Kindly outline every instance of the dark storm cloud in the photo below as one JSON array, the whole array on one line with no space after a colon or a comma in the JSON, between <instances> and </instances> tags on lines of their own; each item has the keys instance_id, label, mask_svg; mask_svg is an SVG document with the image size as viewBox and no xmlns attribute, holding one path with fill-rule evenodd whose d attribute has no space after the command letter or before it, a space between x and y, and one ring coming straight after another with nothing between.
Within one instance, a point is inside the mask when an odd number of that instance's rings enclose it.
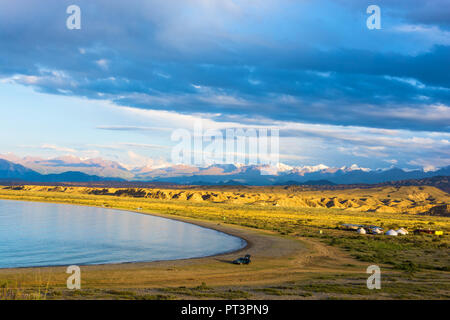
<instances>
[{"instance_id":1,"label":"dark storm cloud","mask_svg":"<svg viewBox=\"0 0 450 320\"><path fill-rule=\"evenodd\" d=\"M239 115L243 121L267 118L276 120L417 130L449 131L450 77L450 47L445 38L448 21L447 2L439 2L441 11L415 0L403 5L393 1L380 1L383 15L383 30L369 31L365 28L365 6L355 1L298 1L264 1L265 11L248 1L205 0L175 1L45 1L0 1L0 76L49 93L83 96L95 99L108 99L122 105L148 109L170 110L185 113L208 113L217 120L235 119ZM82 30L69 30L65 27L66 9L69 4L78 4L82 9ZM434 27L418 37L417 33L395 31L398 26L416 23Z\"/></svg>"}]
</instances>

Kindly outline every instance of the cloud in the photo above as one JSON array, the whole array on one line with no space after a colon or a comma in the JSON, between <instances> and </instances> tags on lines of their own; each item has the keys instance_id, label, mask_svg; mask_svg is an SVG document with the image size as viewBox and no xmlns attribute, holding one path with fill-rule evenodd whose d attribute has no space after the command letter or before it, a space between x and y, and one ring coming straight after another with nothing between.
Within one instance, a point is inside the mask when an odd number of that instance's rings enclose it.
<instances>
[{"instance_id":1,"label":"cloud","mask_svg":"<svg viewBox=\"0 0 450 320\"><path fill-rule=\"evenodd\" d=\"M96 60L95 63L100 67L105 70L109 69L108 68L109 63L108 60L104 59L98 59L100 60Z\"/></svg>"},{"instance_id":2,"label":"cloud","mask_svg":"<svg viewBox=\"0 0 450 320\"><path fill-rule=\"evenodd\" d=\"M446 13L431 6L415 1L406 5L383 1L379 4L383 9L383 31L371 32L365 28L366 8L357 1L266 1L262 4L249 1L236 2L229 0L206 1L192 0L174 5L160 1L128 1L124 3L99 0L95 2L79 0L83 22L82 30L66 30L65 25L65 9L70 1L48 1L44 7L40 1L17 0L12 4L4 3L0 15L0 78L34 87L43 92L110 100L119 105L152 110L167 110L186 114L211 113L217 121L226 121L240 114L249 119L262 117L281 121L292 120L301 122L448 132L446 115L450 104L450 74L441 68L450 63ZM434 109L430 118L430 106L443 106ZM420 9L426 18L416 15ZM323 16L327 9L334 14ZM17 10L22 4L28 10ZM440 5L444 8L449 5L442 1ZM426 117L418 117L423 111Z\"/></svg>"},{"instance_id":3,"label":"cloud","mask_svg":"<svg viewBox=\"0 0 450 320\"><path fill-rule=\"evenodd\" d=\"M349 158L356 157L355 161L365 166L380 167L385 163L384 159L397 159L399 165L406 165L408 161L426 155L444 158L449 156L450 133L399 129L373 128L360 126L351 126L320 124L290 121L276 121L265 119L252 120L242 116L231 119L218 121L213 118L203 118L199 115L186 115L174 112L127 108L111 106L111 112L119 110L128 116L136 117L137 125L131 128L126 127L121 129L139 130L158 135L160 142L164 140L167 145L174 145L170 140L171 132L177 129L185 129L193 134L195 125L205 129L219 130L225 138L226 129L278 129L280 136L280 158L293 160L289 163L295 165L299 163L311 165L326 161L327 164L337 166L348 164ZM167 129L166 131L152 131L153 126L141 126L137 123L153 123L157 118L157 123ZM113 124L111 128L117 128Z\"/></svg>"},{"instance_id":4,"label":"cloud","mask_svg":"<svg viewBox=\"0 0 450 320\"><path fill-rule=\"evenodd\" d=\"M128 125L130 126L122 125L99 125L101 126L97 126L97 129L105 130L122 131L170 131L174 129L168 128L156 127L140 126L136 126Z\"/></svg>"},{"instance_id":5,"label":"cloud","mask_svg":"<svg viewBox=\"0 0 450 320\"><path fill-rule=\"evenodd\" d=\"M44 144L39 147L42 149L54 150L57 151L62 152L75 153L76 151L75 149L64 147L59 146L51 144Z\"/></svg>"},{"instance_id":6,"label":"cloud","mask_svg":"<svg viewBox=\"0 0 450 320\"><path fill-rule=\"evenodd\" d=\"M450 157L445 158L437 157L438 158L432 157L423 157L425 158L420 158L407 162L411 165L423 167L424 171L434 171L438 168L448 166L450 163Z\"/></svg>"},{"instance_id":7,"label":"cloud","mask_svg":"<svg viewBox=\"0 0 450 320\"><path fill-rule=\"evenodd\" d=\"M384 161L389 163L393 165L397 164L398 162L398 160L394 159L388 159L384 160Z\"/></svg>"},{"instance_id":8,"label":"cloud","mask_svg":"<svg viewBox=\"0 0 450 320\"><path fill-rule=\"evenodd\" d=\"M170 147L166 146L153 144L137 143L119 143L120 146L131 147L137 148L152 149L166 149Z\"/></svg>"},{"instance_id":9,"label":"cloud","mask_svg":"<svg viewBox=\"0 0 450 320\"><path fill-rule=\"evenodd\" d=\"M282 158L301 161L322 162L325 157L336 164L355 158L363 166L376 166L395 159L399 165L448 165L450 132L450 75L444 67L450 65L449 20L449 1L437 0L431 4L420 0L398 1L380 0L378 4L382 9L382 30L369 31L366 27L366 4L358 0L276 1L189 0L177 3L156 0L119 2L78 0L83 21L81 30L68 30L65 26L66 8L72 1L50 0L44 5L38 0L17 0L12 2L2 1L0 13L0 82L32 87L36 91L53 95L84 97L94 109L96 103L109 105L118 117L98 116L99 123L90 124L102 138L75 149L48 144L46 149L61 152L98 154L98 150L90 150L88 144L97 145L111 157L117 156L122 148L131 148L136 162L140 153L149 153L166 144L171 132L179 128L192 129L194 123L202 117L205 129L280 127ZM135 132L156 140L133 140ZM119 136L127 135L127 142L117 142Z\"/></svg>"},{"instance_id":10,"label":"cloud","mask_svg":"<svg viewBox=\"0 0 450 320\"><path fill-rule=\"evenodd\" d=\"M132 151L128 151L127 154L129 158L128 164L124 166L128 169L147 167L149 167L153 169L167 167L172 165L172 164L162 159L156 159L144 156L140 154L136 153Z\"/></svg>"}]
</instances>

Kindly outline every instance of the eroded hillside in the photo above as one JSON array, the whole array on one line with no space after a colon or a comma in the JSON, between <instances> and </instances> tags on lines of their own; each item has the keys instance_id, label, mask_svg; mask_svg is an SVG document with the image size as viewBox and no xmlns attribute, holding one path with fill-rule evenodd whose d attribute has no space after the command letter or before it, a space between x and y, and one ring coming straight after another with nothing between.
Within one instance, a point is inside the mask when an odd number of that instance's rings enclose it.
<instances>
[{"instance_id":1,"label":"eroded hillside","mask_svg":"<svg viewBox=\"0 0 450 320\"><path fill-rule=\"evenodd\" d=\"M450 216L450 197L448 193L433 187L423 186L379 187L375 188L336 190L317 190L297 191L287 190L281 187L265 187L245 188L204 190L200 188L178 189L123 188L105 188L33 186L25 186L3 187L3 189L10 189L34 192L57 192L73 194L104 195L120 197L146 198L160 200L175 201L224 203L263 206L277 206L299 208L330 208L371 212L426 214L444 216Z\"/></svg>"}]
</instances>

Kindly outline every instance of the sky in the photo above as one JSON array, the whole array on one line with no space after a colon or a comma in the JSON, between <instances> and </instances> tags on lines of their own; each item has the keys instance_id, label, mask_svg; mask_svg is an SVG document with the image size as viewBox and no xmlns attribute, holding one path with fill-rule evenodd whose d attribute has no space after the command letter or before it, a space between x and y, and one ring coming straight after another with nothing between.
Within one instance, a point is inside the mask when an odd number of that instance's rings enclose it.
<instances>
[{"instance_id":1,"label":"sky","mask_svg":"<svg viewBox=\"0 0 450 320\"><path fill-rule=\"evenodd\" d=\"M433 169L450 165L450 2L446 0L373 1L351 0L194 0L176 1L46 0L0 0L0 108L2 117L0 153L48 158L69 155L85 158L100 157L121 162L129 167L170 162L172 148L177 143L171 140L172 132L181 128L192 130L194 124L201 120L204 127L221 130L228 128L278 128L280 133L280 162L295 166L324 164L337 167L354 164L373 169L392 167ZM81 10L81 29L69 30L66 26L68 5L78 5ZM374 4L381 8L381 29L367 29L367 7Z\"/></svg>"}]
</instances>

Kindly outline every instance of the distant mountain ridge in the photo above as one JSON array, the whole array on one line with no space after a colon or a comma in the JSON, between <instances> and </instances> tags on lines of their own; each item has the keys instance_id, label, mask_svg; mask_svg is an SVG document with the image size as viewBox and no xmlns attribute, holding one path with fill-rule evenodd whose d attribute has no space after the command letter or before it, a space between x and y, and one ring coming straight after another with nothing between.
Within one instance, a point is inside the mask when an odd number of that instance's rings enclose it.
<instances>
[{"instance_id":1,"label":"distant mountain ridge","mask_svg":"<svg viewBox=\"0 0 450 320\"><path fill-rule=\"evenodd\" d=\"M99 158L82 160L73 156L47 160L36 158L15 158L9 155L9 159L21 162L17 164L0 155L0 180L19 180L35 182L84 182L107 181L133 181L167 183L193 185L330 185L353 184L376 184L394 181L431 178L437 176L450 176L450 165L435 171L412 170L408 171L396 168L372 170L354 165L349 167L331 168L324 165L297 167L293 167L282 164L277 168L273 168L263 165L250 165L216 164L204 167L200 167L185 165L177 165L151 168L147 166L140 168L128 169L119 163ZM31 163L32 167L26 166L22 163ZM49 169L57 168L54 173ZM40 172L33 169L39 167Z\"/></svg>"},{"instance_id":2,"label":"distant mountain ridge","mask_svg":"<svg viewBox=\"0 0 450 320\"><path fill-rule=\"evenodd\" d=\"M16 164L6 160L0 158L0 179L8 179L33 180L39 178L41 175L38 173L19 164Z\"/></svg>"},{"instance_id":3,"label":"distant mountain ridge","mask_svg":"<svg viewBox=\"0 0 450 320\"><path fill-rule=\"evenodd\" d=\"M433 186L442 190L450 194L450 176L433 176L433 177L421 179L404 180L396 181L391 181L383 183L377 184L380 186L389 186L393 185L398 186Z\"/></svg>"},{"instance_id":4,"label":"distant mountain ridge","mask_svg":"<svg viewBox=\"0 0 450 320\"><path fill-rule=\"evenodd\" d=\"M119 163L111 160L105 160L101 158L83 159L73 156L66 156L49 159L44 159L36 157L27 157L21 158L11 154L4 155L0 155L0 158L23 166L36 172L44 175L78 171L90 175L95 175L101 177L109 177L125 179L132 179L135 175Z\"/></svg>"},{"instance_id":5,"label":"distant mountain ridge","mask_svg":"<svg viewBox=\"0 0 450 320\"><path fill-rule=\"evenodd\" d=\"M309 180L304 182L290 181L274 184L277 185L288 185L286 186L293 185L312 186L315 186L336 185L336 184L327 180Z\"/></svg>"},{"instance_id":6,"label":"distant mountain ridge","mask_svg":"<svg viewBox=\"0 0 450 320\"><path fill-rule=\"evenodd\" d=\"M83 182L106 181L119 181L124 180L119 178L113 178L101 177L94 175L89 175L85 173L74 171L68 171L63 173L57 174L52 174L44 175L18 164L13 163L4 159L0 159L0 180L7 180L12 181L16 180L34 182Z\"/></svg>"}]
</instances>

